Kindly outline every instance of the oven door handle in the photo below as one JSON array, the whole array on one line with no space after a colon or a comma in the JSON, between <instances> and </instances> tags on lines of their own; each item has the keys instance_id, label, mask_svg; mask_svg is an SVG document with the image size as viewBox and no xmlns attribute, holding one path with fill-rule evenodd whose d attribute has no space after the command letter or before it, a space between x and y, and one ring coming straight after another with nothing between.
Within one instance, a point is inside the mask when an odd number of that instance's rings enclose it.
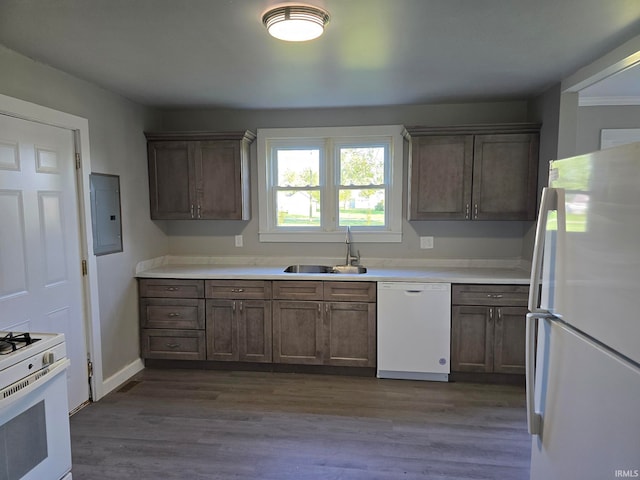
<instances>
[{"instance_id":1,"label":"oven door handle","mask_svg":"<svg viewBox=\"0 0 640 480\"><path fill-rule=\"evenodd\" d=\"M70 364L69 358L64 358L53 363L47 367L35 372L20 380L0 390L0 410L8 407L26 396L46 383L52 380L58 375L65 372Z\"/></svg>"}]
</instances>

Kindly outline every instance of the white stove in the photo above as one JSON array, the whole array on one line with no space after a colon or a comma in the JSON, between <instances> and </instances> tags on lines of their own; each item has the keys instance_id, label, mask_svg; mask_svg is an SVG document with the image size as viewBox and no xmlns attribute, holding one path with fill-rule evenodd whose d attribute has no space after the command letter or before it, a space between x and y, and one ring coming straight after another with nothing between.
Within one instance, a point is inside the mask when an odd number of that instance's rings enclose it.
<instances>
[{"instance_id":1,"label":"white stove","mask_svg":"<svg viewBox=\"0 0 640 480\"><path fill-rule=\"evenodd\" d=\"M69 364L66 354L64 334L0 332L0 444L6 447L0 449L0 479L19 480L67 480L71 478L71 459L66 370Z\"/></svg>"},{"instance_id":2,"label":"white stove","mask_svg":"<svg viewBox=\"0 0 640 480\"><path fill-rule=\"evenodd\" d=\"M39 371L56 362L66 358L66 346L63 334L40 333L24 333L0 332L0 391L33 373Z\"/></svg>"}]
</instances>

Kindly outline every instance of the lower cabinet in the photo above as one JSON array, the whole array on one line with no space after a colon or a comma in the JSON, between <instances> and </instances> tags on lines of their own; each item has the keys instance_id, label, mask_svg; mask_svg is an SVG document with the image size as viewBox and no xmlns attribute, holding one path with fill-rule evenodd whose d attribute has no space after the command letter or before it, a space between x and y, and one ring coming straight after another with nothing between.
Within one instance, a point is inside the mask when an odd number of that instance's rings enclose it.
<instances>
[{"instance_id":1,"label":"lower cabinet","mask_svg":"<svg viewBox=\"0 0 640 480\"><path fill-rule=\"evenodd\" d=\"M272 362L272 346L271 295L271 282L265 281L205 281L206 297L206 314L207 360L238 361L268 363Z\"/></svg>"},{"instance_id":2,"label":"lower cabinet","mask_svg":"<svg viewBox=\"0 0 640 480\"><path fill-rule=\"evenodd\" d=\"M369 282L275 281L273 296L273 362L278 363L366 367L376 367L376 283ZM348 301L351 298L365 301Z\"/></svg>"},{"instance_id":3,"label":"lower cabinet","mask_svg":"<svg viewBox=\"0 0 640 480\"><path fill-rule=\"evenodd\" d=\"M452 297L451 364L453 372L461 372L519 374L525 374L525 321L527 309L528 286L488 285L453 285Z\"/></svg>"},{"instance_id":4,"label":"lower cabinet","mask_svg":"<svg viewBox=\"0 0 640 480\"><path fill-rule=\"evenodd\" d=\"M271 302L262 300L215 300L207 299L206 306L207 360L263 362L272 362L271 315Z\"/></svg>"},{"instance_id":5,"label":"lower cabinet","mask_svg":"<svg viewBox=\"0 0 640 480\"><path fill-rule=\"evenodd\" d=\"M139 279L139 297L141 332L141 357L151 359L199 360L363 367L376 367L376 282L208 280Z\"/></svg>"},{"instance_id":6,"label":"lower cabinet","mask_svg":"<svg viewBox=\"0 0 640 480\"><path fill-rule=\"evenodd\" d=\"M324 332L322 302L302 301L289 301L273 300L273 317L274 351L273 359L275 363L310 364L320 365L324 363Z\"/></svg>"},{"instance_id":7,"label":"lower cabinet","mask_svg":"<svg viewBox=\"0 0 640 480\"><path fill-rule=\"evenodd\" d=\"M205 302L203 298L204 294L204 280L142 279L139 284L140 288L139 304L141 328L140 338L141 354L142 358L188 360L204 360L206 356L205 325Z\"/></svg>"}]
</instances>

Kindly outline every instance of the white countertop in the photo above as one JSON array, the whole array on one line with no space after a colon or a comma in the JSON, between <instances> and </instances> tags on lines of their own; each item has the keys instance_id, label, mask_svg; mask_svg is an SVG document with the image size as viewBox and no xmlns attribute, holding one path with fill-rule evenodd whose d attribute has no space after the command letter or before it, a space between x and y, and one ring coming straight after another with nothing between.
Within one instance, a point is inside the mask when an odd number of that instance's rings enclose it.
<instances>
[{"instance_id":1,"label":"white countertop","mask_svg":"<svg viewBox=\"0 0 640 480\"><path fill-rule=\"evenodd\" d=\"M139 263L136 269L136 277L141 278L210 279L263 280L323 280L346 281L372 281L470 283L487 284L529 284L530 271L527 265L522 265L517 262L491 261L458 261L440 262L436 265L430 265L416 260L408 261L419 266L406 266L407 260L378 259L364 264L367 268L367 274L323 274L285 273L284 268L291 264L307 264L336 265L332 262L294 261L284 259L276 265L260 265L254 260L250 262L236 259L237 263L216 263L222 261L231 262L235 259L214 259L210 257L171 257L167 256ZM388 265L395 262L397 266Z\"/></svg>"}]
</instances>

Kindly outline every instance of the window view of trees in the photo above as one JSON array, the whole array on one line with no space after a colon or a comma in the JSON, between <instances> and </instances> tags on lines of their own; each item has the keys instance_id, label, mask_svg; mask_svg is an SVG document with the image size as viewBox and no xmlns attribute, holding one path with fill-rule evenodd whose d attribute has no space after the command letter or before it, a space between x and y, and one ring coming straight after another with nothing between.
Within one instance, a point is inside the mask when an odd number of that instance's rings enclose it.
<instances>
[{"instance_id":1,"label":"window view of trees","mask_svg":"<svg viewBox=\"0 0 640 480\"><path fill-rule=\"evenodd\" d=\"M339 161L340 168L339 209L339 226L345 226L381 226L385 224L384 203L385 198L384 175L385 147L371 147L346 147L340 148Z\"/></svg>"},{"instance_id":2,"label":"window view of trees","mask_svg":"<svg viewBox=\"0 0 640 480\"><path fill-rule=\"evenodd\" d=\"M384 179L385 153L385 146L367 146L365 147L339 147L336 165L336 201L338 221L339 226L385 226L385 183ZM287 226L298 227L311 226L316 227L321 224L321 214L320 153L319 149L278 149L276 158L277 178L276 194L277 210L277 226Z\"/></svg>"},{"instance_id":3,"label":"window view of trees","mask_svg":"<svg viewBox=\"0 0 640 480\"><path fill-rule=\"evenodd\" d=\"M277 187L277 226L320 226L321 222L320 202L321 198L320 191L320 151L316 149L283 149L277 151L277 160L276 165L278 182Z\"/></svg>"}]
</instances>

